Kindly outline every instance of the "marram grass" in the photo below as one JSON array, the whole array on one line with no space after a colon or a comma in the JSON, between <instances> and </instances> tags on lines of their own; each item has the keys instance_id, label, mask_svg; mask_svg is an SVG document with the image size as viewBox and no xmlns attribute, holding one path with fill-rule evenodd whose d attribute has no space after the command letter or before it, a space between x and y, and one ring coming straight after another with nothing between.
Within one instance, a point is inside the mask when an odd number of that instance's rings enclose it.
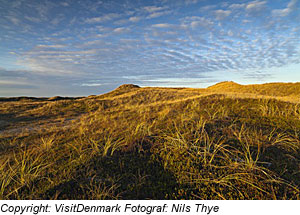
<instances>
[{"instance_id":1,"label":"marram grass","mask_svg":"<svg viewBox=\"0 0 300 215\"><path fill-rule=\"evenodd\" d=\"M277 92L272 84L244 86L229 82L205 89L140 88L136 86L126 85L104 95L82 98L60 99L0 99L0 199L300 199L300 104L296 98L300 97L299 84L274 84L281 89Z\"/></svg>"}]
</instances>

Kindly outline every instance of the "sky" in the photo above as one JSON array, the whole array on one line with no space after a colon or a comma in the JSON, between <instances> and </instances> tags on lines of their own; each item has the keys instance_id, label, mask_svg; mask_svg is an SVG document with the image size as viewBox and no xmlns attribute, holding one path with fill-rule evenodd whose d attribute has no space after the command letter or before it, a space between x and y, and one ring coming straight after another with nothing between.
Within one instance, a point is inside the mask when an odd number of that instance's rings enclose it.
<instances>
[{"instance_id":1,"label":"sky","mask_svg":"<svg viewBox=\"0 0 300 215\"><path fill-rule=\"evenodd\" d=\"M300 0L259 0L251 1L241 0L237 1L203 0L0 0L0 96L83 96L101 94L112 90L122 84L136 84L142 86L188 87L206 87L222 81L233 81L243 84L250 84L272 82L300 82Z\"/></svg>"}]
</instances>

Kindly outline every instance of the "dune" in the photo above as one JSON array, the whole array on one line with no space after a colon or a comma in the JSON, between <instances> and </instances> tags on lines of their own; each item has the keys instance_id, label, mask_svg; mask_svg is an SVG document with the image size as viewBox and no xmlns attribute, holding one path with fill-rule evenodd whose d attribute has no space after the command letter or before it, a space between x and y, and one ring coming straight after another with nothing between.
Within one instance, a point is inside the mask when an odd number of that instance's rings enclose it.
<instances>
[{"instance_id":1,"label":"dune","mask_svg":"<svg viewBox=\"0 0 300 215\"><path fill-rule=\"evenodd\" d=\"M300 83L272 83L256 85L243 85L233 82L222 82L203 89L187 88L141 87L131 84L125 84L108 93L83 97L21 98L0 98L0 199L300 199L300 107L299 103L300 93Z\"/></svg>"}]
</instances>

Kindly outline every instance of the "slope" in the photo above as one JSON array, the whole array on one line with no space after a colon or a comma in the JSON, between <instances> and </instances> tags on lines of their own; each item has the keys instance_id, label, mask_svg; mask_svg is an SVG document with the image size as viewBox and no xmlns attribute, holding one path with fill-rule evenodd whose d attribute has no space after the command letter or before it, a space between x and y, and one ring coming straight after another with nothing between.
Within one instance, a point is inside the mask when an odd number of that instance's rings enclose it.
<instances>
[{"instance_id":1,"label":"slope","mask_svg":"<svg viewBox=\"0 0 300 215\"><path fill-rule=\"evenodd\" d=\"M287 100L299 102L300 88L300 83L269 83L265 84L247 85L241 85L234 82L222 82L208 88L208 90L210 90L214 92L222 93L228 93L249 94L267 96L271 97L284 98Z\"/></svg>"},{"instance_id":2,"label":"slope","mask_svg":"<svg viewBox=\"0 0 300 215\"><path fill-rule=\"evenodd\" d=\"M241 91L244 86L232 83L222 83L208 89L170 88L142 88L132 85L125 85L107 94L74 99L45 100L0 101L0 120L3 121L0 133L0 199L6 199L300 199L300 193L300 105L269 98L253 98L246 95L237 97L224 93L224 88L231 92ZM254 92L268 94L272 90L266 91L261 90L275 85L253 85ZM289 85L283 85L284 89L291 89ZM295 90L294 95L299 95Z\"/></svg>"}]
</instances>

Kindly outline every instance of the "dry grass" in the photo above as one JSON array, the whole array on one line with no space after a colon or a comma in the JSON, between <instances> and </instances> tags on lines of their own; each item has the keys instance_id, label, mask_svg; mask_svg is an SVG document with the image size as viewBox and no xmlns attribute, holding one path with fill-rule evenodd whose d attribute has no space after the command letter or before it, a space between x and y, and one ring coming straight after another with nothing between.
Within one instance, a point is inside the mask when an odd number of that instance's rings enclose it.
<instances>
[{"instance_id":1,"label":"dry grass","mask_svg":"<svg viewBox=\"0 0 300 215\"><path fill-rule=\"evenodd\" d=\"M62 98L54 98L6 99L0 102L0 199L300 199L300 175L300 108L296 96L300 95L299 84L273 84L244 86L233 83L222 83L206 89L166 88L140 88L136 86L126 85L104 95L70 99ZM281 91L275 91L275 86Z\"/></svg>"}]
</instances>

